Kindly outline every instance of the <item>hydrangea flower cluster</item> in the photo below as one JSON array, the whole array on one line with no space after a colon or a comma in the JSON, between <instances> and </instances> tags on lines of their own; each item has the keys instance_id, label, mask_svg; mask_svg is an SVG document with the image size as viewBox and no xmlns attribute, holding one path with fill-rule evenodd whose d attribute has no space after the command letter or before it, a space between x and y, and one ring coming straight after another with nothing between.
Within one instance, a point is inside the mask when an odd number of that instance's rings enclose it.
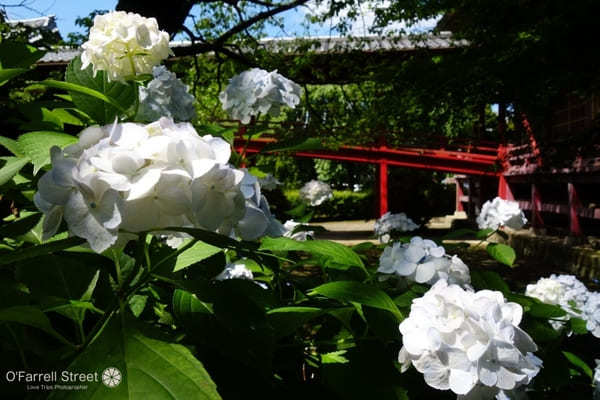
<instances>
[{"instance_id":1,"label":"hydrangea flower cluster","mask_svg":"<svg viewBox=\"0 0 600 400\"><path fill-rule=\"evenodd\" d=\"M405 370L411 364L422 373L427 384L439 390L450 390L459 395L461 399L474 399L506 396L507 392L528 384L539 372L542 362L533 353L538 349L530 336L519 327L523 311L519 304L506 301L501 292L486 290L476 292L463 289L456 285L450 285L443 280L436 283L423 297L413 300L409 316L399 325L403 338L403 346L399 355L399 361Z\"/></svg>"},{"instance_id":2,"label":"hydrangea flower cluster","mask_svg":"<svg viewBox=\"0 0 600 400\"><path fill-rule=\"evenodd\" d=\"M594 337L600 338L600 292L590 292L588 296L587 300L583 307L582 311L583 317L586 321L586 328L591 332ZM600 391L600 387L596 390ZM598 376L599 380L600 380L600 375Z\"/></svg>"},{"instance_id":3,"label":"hydrangea flower cluster","mask_svg":"<svg viewBox=\"0 0 600 400\"><path fill-rule=\"evenodd\" d=\"M300 189L299 194L300 198L307 202L312 206L318 206L327 200L333 198L333 193L331 187L326 183L316 180L312 180L308 182Z\"/></svg>"},{"instance_id":4,"label":"hydrangea flower cluster","mask_svg":"<svg viewBox=\"0 0 600 400\"><path fill-rule=\"evenodd\" d=\"M188 87L171 72L167 70L165 66L156 66L153 70L154 79L151 80L146 87L141 86L139 90L139 100L140 102L136 120L149 122L157 120L162 117L169 117L176 121L189 121L193 119L196 113L194 105L195 99L193 95L188 92Z\"/></svg>"},{"instance_id":5,"label":"hydrangea flower cluster","mask_svg":"<svg viewBox=\"0 0 600 400\"><path fill-rule=\"evenodd\" d=\"M214 279L219 281L231 279L240 279L253 280L254 278L252 271L246 267L246 265L242 262L235 262L227 264L223 271L218 275Z\"/></svg>"},{"instance_id":6,"label":"hydrangea flower cluster","mask_svg":"<svg viewBox=\"0 0 600 400\"><path fill-rule=\"evenodd\" d=\"M239 120L244 124L248 124L253 116L260 114L267 114L273 116L278 116L283 105L293 108L300 103L301 90L300 86L275 71L268 72L257 68L253 68L233 77L228 85L219 96L223 108L233 118Z\"/></svg>"},{"instance_id":7,"label":"hydrangea flower cluster","mask_svg":"<svg viewBox=\"0 0 600 400\"><path fill-rule=\"evenodd\" d=\"M388 212L375 221L374 230L381 243L388 243L390 239L390 233L393 231L406 232L415 230L419 228L419 225L415 224L413 220L408 217L405 213L392 214L391 212Z\"/></svg>"},{"instance_id":8,"label":"hydrangea flower cluster","mask_svg":"<svg viewBox=\"0 0 600 400\"><path fill-rule=\"evenodd\" d=\"M309 231L305 230L294 232L295 229L299 226L303 226L306 224L299 223L292 220L287 220L283 225L286 230L283 236L296 240L300 241L304 241L308 239L314 237L314 231Z\"/></svg>"},{"instance_id":9,"label":"hydrangea flower cluster","mask_svg":"<svg viewBox=\"0 0 600 400\"><path fill-rule=\"evenodd\" d=\"M567 314L564 318L565 321L572 317L581 318L585 320L587 329L595 336L600 338L600 293L589 291L584 284L573 275L557 275L553 274L548 278L541 278L534 284L527 285L525 295L536 298L545 303L550 304L557 305L564 309ZM558 330L562 329L566 325L560 321L550 321L551 325Z\"/></svg>"},{"instance_id":10,"label":"hydrangea flower cluster","mask_svg":"<svg viewBox=\"0 0 600 400\"><path fill-rule=\"evenodd\" d=\"M398 242L386 247L380 258L378 272L385 274L395 274L419 283L433 284L440 280L446 280L450 283L465 286L470 285L470 273L468 268L457 255L452 257L446 255L444 247L438 245L433 241L416 236L412 238L410 242L405 244Z\"/></svg>"},{"instance_id":11,"label":"hydrangea flower cluster","mask_svg":"<svg viewBox=\"0 0 600 400\"><path fill-rule=\"evenodd\" d=\"M83 70L91 63L95 75L99 70L106 71L108 79L112 81L122 81L125 77L138 74L152 74L152 68L157 65L171 54L169 47L169 36L167 32L159 30L156 18L144 18L138 14L119 11L115 11L103 15L99 15L94 18L94 24L90 30L88 41L82 45L83 51L81 57Z\"/></svg>"},{"instance_id":12,"label":"hydrangea flower cluster","mask_svg":"<svg viewBox=\"0 0 600 400\"><path fill-rule=\"evenodd\" d=\"M481 212L477 218L477 222L480 229L486 229L490 228L496 230L501 226L505 226L514 229L521 229L527 222L527 221L517 202L509 201L497 197L491 201L487 201L483 204Z\"/></svg>"},{"instance_id":13,"label":"hydrangea flower cluster","mask_svg":"<svg viewBox=\"0 0 600 400\"><path fill-rule=\"evenodd\" d=\"M101 252L115 244L120 234L153 230L170 226L185 227L196 227L228 235L234 232L245 239L253 239L266 232L273 222L265 200L260 194L257 182L251 193L241 185L250 179L245 171L233 168L228 163L231 153L230 145L222 139L208 135L199 136L190 123L175 123L170 119L162 117L159 121L146 125L130 123L116 123L112 125L90 127L81 132L79 142L62 150L55 146L51 151L52 169L41 177L34 200L37 207L44 212L44 238L50 237L58 230L63 215L71 234L86 239L94 251Z\"/></svg>"}]
</instances>

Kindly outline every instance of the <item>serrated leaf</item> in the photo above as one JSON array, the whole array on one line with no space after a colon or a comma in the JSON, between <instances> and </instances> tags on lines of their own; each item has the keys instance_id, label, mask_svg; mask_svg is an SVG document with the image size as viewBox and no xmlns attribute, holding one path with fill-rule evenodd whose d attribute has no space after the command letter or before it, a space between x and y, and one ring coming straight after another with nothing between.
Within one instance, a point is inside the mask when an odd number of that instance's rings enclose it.
<instances>
[{"instance_id":1,"label":"serrated leaf","mask_svg":"<svg viewBox=\"0 0 600 400\"><path fill-rule=\"evenodd\" d=\"M214 255L222 251L222 249L203 242L202 241L198 241L191 247L179 254L176 261L173 271L174 272L181 270L195 263L205 259Z\"/></svg>"},{"instance_id":2,"label":"serrated leaf","mask_svg":"<svg viewBox=\"0 0 600 400\"><path fill-rule=\"evenodd\" d=\"M68 90L72 98L74 104L82 111L88 115L100 124L105 124L113 122L116 117L123 114L134 102L137 96L134 84L129 83L113 82L108 81L104 72L99 70L94 77L91 65L82 71L80 57L76 57L69 65L65 73L65 78L66 82L54 81L50 81L51 86L63 89ZM47 80L41 83L49 85L49 81Z\"/></svg>"},{"instance_id":3,"label":"serrated leaf","mask_svg":"<svg viewBox=\"0 0 600 400\"><path fill-rule=\"evenodd\" d=\"M575 317L571 317L569 320L569 324L572 331L576 334L588 334L589 332L587 329L587 322L583 319Z\"/></svg>"},{"instance_id":4,"label":"serrated leaf","mask_svg":"<svg viewBox=\"0 0 600 400\"><path fill-rule=\"evenodd\" d=\"M490 256L499 262L508 266L512 267L516 258L516 254L513 248L507 245L503 244L491 243L485 248Z\"/></svg>"},{"instance_id":5,"label":"serrated leaf","mask_svg":"<svg viewBox=\"0 0 600 400\"><path fill-rule=\"evenodd\" d=\"M337 269L339 266L350 267L358 267L364 270L364 265L358 254L348 247L338 243L322 240L297 241L292 239L283 237L275 238L265 237L262 241L259 250L280 251L302 251L326 258L331 263L335 264Z\"/></svg>"},{"instance_id":6,"label":"serrated leaf","mask_svg":"<svg viewBox=\"0 0 600 400\"><path fill-rule=\"evenodd\" d=\"M146 336L133 327L133 323L119 321L120 318L113 318L98 338L76 358L67 369L71 371L85 371L102 373L107 367L118 368L123 378L116 387L109 388L101 382L90 382L87 390L73 391L53 391L49 399L84 399L143 400L148 398L183 400L191 399L208 400L220 399L216 386L202 365L186 347Z\"/></svg>"},{"instance_id":7,"label":"serrated leaf","mask_svg":"<svg viewBox=\"0 0 600 400\"><path fill-rule=\"evenodd\" d=\"M50 163L50 150L53 146L57 146L63 148L70 144L77 142L78 138L61 132L43 131L39 131L37 132L30 132L22 135L18 138L18 142L24 154L30 159L34 166L34 176L43 167Z\"/></svg>"},{"instance_id":8,"label":"serrated leaf","mask_svg":"<svg viewBox=\"0 0 600 400\"><path fill-rule=\"evenodd\" d=\"M383 291L373 286L353 281L336 281L321 285L311 290L310 295L319 294L323 296L344 302L358 303L364 305L389 311L399 320L404 319L402 314L392 299Z\"/></svg>"},{"instance_id":9,"label":"serrated leaf","mask_svg":"<svg viewBox=\"0 0 600 400\"><path fill-rule=\"evenodd\" d=\"M17 157L2 157L0 160L5 161L0 167L0 186L3 185L15 176L30 160L26 157L21 158Z\"/></svg>"},{"instance_id":10,"label":"serrated leaf","mask_svg":"<svg viewBox=\"0 0 600 400\"><path fill-rule=\"evenodd\" d=\"M0 146L4 147L16 156L21 157L25 156L25 155L21 148L19 144L16 140L12 139L2 136L0 136Z\"/></svg>"},{"instance_id":11,"label":"serrated leaf","mask_svg":"<svg viewBox=\"0 0 600 400\"><path fill-rule=\"evenodd\" d=\"M148 296L144 295L138 295L136 294L131 297L128 303L129 307L132 312L132 313L136 318L140 316L144 310L146 306L148 298Z\"/></svg>"}]
</instances>

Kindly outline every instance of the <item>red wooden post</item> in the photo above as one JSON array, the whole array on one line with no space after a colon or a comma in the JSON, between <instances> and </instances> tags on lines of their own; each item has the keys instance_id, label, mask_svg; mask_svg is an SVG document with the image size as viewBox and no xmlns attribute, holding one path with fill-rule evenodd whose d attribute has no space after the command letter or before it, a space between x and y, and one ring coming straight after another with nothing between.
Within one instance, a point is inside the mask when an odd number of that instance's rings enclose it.
<instances>
[{"instance_id":1,"label":"red wooden post","mask_svg":"<svg viewBox=\"0 0 600 400\"><path fill-rule=\"evenodd\" d=\"M462 212L464 211L464 207L462 203L462 199L464 195L462 185L459 178L455 177L456 193L456 202L455 211L458 212Z\"/></svg>"},{"instance_id":2,"label":"red wooden post","mask_svg":"<svg viewBox=\"0 0 600 400\"><path fill-rule=\"evenodd\" d=\"M499 176L498 193L498 197L505 200L509 200L513 201L514 200L514 196L511 189L509 184L505 176L501 174Z\"/></svg>"},{"instance_id":3,"label":"red wooden post","mask_svg":"<svg viewBox=\"0 0 600 400\"><path fill-rule=\"evenodd\" d=\"M583 233L580 225L578 212L580 207L580 203L574 183L569 182L568 185L569 207L570 227L570 233L575 236L581 236Z\"/></svg>"},{"instance_id":4,"label":"red wooden post","mask_svg":"<svg viewBox=\"0 0 600 400\"><path fill-rule=\"evenodd\" d=\"M535 183L531 183L531 193L532 215L532 226L535 228L540 228L544 226L544 223L541 214L541 207L542 201L540 192Z\"/></svg>"},{"instance_id":5,"label":"red wooden post","mask_svg":"<svg viewBox=\"0 0 600 400\"><path fill-rule=\"evenodd\" d=\"M381 162L378 164L379 168L379 215L380 217L385 214L388 210L388 166L386 162Z\"/></svg>"}]
</instances>

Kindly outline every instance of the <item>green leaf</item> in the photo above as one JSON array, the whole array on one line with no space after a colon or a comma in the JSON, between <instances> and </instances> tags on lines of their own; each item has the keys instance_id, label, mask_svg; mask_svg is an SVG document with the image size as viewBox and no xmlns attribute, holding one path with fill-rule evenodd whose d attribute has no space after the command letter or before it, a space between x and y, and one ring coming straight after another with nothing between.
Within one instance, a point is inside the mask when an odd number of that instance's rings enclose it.
<instances>
[{"instance_id":1,"label":"green leaf","mask_svg":"<svg viewBox=\"0 0 600 400\"><path fill-rule=\"evenodd\" d=\"M179 254L176 261L173 271L174 272L181 270L195 263L205 259L212 256L217 253L221 252L222 249L200 241L198 241L191 247Z\"/></svg>"},{"instance_id":2,"label":"green leaf","mask_svg":"<svg viewBox=\"0 0 600 400\"><path fill-rule=\"evenodd\" d=\"M20 144L15 140L2 136L0 136L0 146L4 147L16 156L21 157L25 156L25 154L22 150Z\"/></svg>"},{"instance_id":3,"label":"green leaf","mask_svg":"<svg viewBox=\"0 0 600 400\"><path fill-rule=\"evenodd\" d=\"M561 307L556 305L546 304L536 299L530 305L528 311L530 315L534 316L534 317L547 319L552 318L558 318L566 315L566 313Z\"/></svg>"},{"instance_id":4,"label":"green leaf","mask_svg":"<svg viewBox=\"0 0 600 400\"><path fill-rule=\"evenodd\" d=\"M442 240L452 240L466 238L470 237L474 237L479 233L471 229L467 229L466 228L462 229L458 229L450 232L442 237Z\"/></svg>"},{"instance_id":5,"label":"green leaf","mask_svg":"<svg viewBox=\"0 0 600 400\"><path fill-rule=\"evenodd\" d=\"M347 363L350 361L343 355L348 351L346 350L342 350L338 351L328 353L322 354L321 355L321 363L324 364L332 364L336 363L343 364Z\"/></svg>"},{"instance_id":6,"label":"green leaf","mask_svg":"<svg viewBox=\"0 0 600 400\"><path fill-rule=\"evenodd\" d=\"M0 158L6 162L0 168L0 186L3 185L11 179L30 161L29 158L7 157Z\"/></svg>"},{"instance_id":7,"label":"green leaf","mask_svg":"<svg viewBox=\"0 0 600 400\"><path fill-rule=\"evenodd\" d=\"M354 302L388 311L395 315L398 320L402 320L404 317L392 299L383 291L374 287L374 286L353 281L337 281L321 285L313 289L309 294L312 295L319 294L326 297L345 302Z\"/></svg>"},{"instance_id":8,"label":"green leaf","mask_svg":"<svg viewBox=\"0 0 600 400\"><path fill-rule=\"evenodd\" d=\"M514 262L516 258L516 254L513 248L507 245L503 244L489 243L486 249L490 256L499 262L508 266L512 267Z\"/></svg>"},{"instance_id":9,"label":"green leaf","mask_svg":"<svg viewBox=\"0 0 600 400\"><path fill-rule=\"evenodd\" d=\"M14 306L0 310L0 322L12 322L33 327L41 330L56 338L64 344L70 344L66 339L53 328L48 318L39 308L32 306Z\"/></svg>"},{"instance_id":10,"label":"green leaf","mask_svg":"<svg viewBox=\"0 0 600 400\"><path fill-rule=\"evenodd\" d=\"M303 251L326 258L329 261L328 266L333 267L333 266L358 267L364 270L364 265L359 255L346 246L334 242L323 240L298 241L288 238L283 237L275 238L265 237L262 241L259 250L282 251Z\"/></svg>"},{"instance_id":11,"label":"green leaf","mask_svg":"<svg viewBox=\"0 0 600 400\"><path fill-rule=\"evenodd\" d=\"M484 240L494 232L496 230L489 228L485 228L487 229L478 230L480 231L476 232L476 238L480 240Z\"/></svg>"},{"instance_id":12,"label":"green leaf","mask_svg":"<svg viewBox=\"0 0 600 400\"><path fill-rule=\"evenodd\" d=\"M104 385L101 381L89 383L87 390L75 391L53 391L49 399L82 399L145 400L150 398L159 399L188 399L211 400L220 399L216 386L202 365L186 347L149 337L134 328L132 323L118 321L122 318L113 318L98 338L77 357L67 370L74 372L78 371L95 372L100 376L106 368L111 367L119 369L122 375L122 380L118 386L111 388Z\"/></svg>"},{"instance_id":13,"label":"green leaf","mask_svg":"<svg viewBox=\"0 0 600 400\"><path fill-rule=\"evenodd\" d=\"M587 325L586 321L584 319L573 317L572 316L569 320L570 327L572 331L576 334L578 334L583 335L588 334Z\"/></svg>"},{"instance_id":14,"label":"green leaf","mask_svg":"<svg viewBox=\"0 0 600 400\"><path fill-rule=\"evenodd\" d=\"M132 312L132 313L136 318L140 316L144 310L146 306L148 298L148 296L135 294L131 297L128 303L129 307Z\"/></svg>"},{"instance_id":15,"label":"green leaf","mask_svg":"<svg viewBox=\"0 0 600 400\"><path fill-rule=\"evenodd\" d=\"M94 77L91 65L82 71L80 57L76 57L69 65L65 73L65 78L66 82L50 81L52 86L67 90L72 97L73 102L80 110L84 112L100 124L107 124L113 122L116 117L124 113L135 101L138 95L134 85L130 83L112 82L108 82L106 75L103 71L98 71ZM48 80L41 82L47 84Z\"/></svg>"},{"instance_id":16,"label":"green leaf","mask_svg":"<svg viewBox=\"0 0 600 400\"><path fill-rule=\"evenodd\" d=\"M34 176L43 167L50 163L50 151L51 147L56 146L63 148L70 144L77 142L78 138L61 132L43 131L39 131L37 132L32 132L21 135L18 139L18 142L20 147L26 156L30 158L34 166Z\"/></svg>"},{"instance_id":17,"label":"green leaf","mask_svg":"<svg viewBox=\"0 0 600 400\"><path fill-rule=\"evenodd\" d=\"M0 86L2 86L8 82L8 81L17 76L22 74L27 71L29 70L25 68L10 68L8 69L0 69Z\"/></svg>"},{"instance_id":18,"label":"green leaf","mask_svg":"<svg viewBox=\"0 0 600 400\"><path fill-rule=\"evenodd\" d=\"M294 333L297 329L305 324L312 319L321 315L325 312L321 308L296 306L291 306L272 309L267 312L267 320L274 329L277 337L284 337Z\"/></svg>"},{"instance_id":19,"label":"green leaf","mask_svg":"<svg viewBox=\"0 0 600 400\"><path fill-rule=\"evenodd\" d=\"M593 377L593 372L591 368L587 365L587 363L580 358L574 354L566 351L562 351L563 355L566 357L569 362L583 371L586 375L592 379Z\"/></svg>"},{"instance_id":20,"label":"green leaf","mask_svg":"<svg viewBox=\"0 0 600 400\"><path fill-rule=\"evenodd\" d=\"M0 44L0 68L28 68L43 56L44 52L28 44L9 40L3 40Z\"/></svg>"},{"instance_id":21,"label":"green leaf","mask_svg":"<svg viewBox=\"0 0 600 400\"><path fill-rule=\"evenodd\" d=\"M38 224L43 214L36 212L25 216L21 213L22 217L15 221L4 225L0 227L0 237L16 237L25 234Z\"/></svg>"},{"instance_id":22,"label":"green leaf","mask_svg":"<svg viewBox=\"0 0 600 400\"><path fill-rule=\"evenodd\" d=\"M173 309L176 319L183 320L194 318L194 314L213 314L213 309L211 305L200 300L192 293L180 289L176 289L173 295Z\"/></svg>"},{"instance_id":23,"label":"green leaf","mask_svg":"<svg viewBox=\"0 0 600 400\"><path fill-rule=\"evenodd\" d=\"M4 265L28 259L63 250L80 245L85 242L85 240L77 237L71 237L61 240L51 241L41 245L21 248L18 250L10 252L4 252L0 254L0 265Z\"/></svg>"},{"instance_id":24,"label":"green leaf","mask_svg":"<svg viewBox=\"0 0 600 400\"><path fill-rule=\"evenodd\" d=\"M471 280L474 287L479 290L483 289L496 290L501 292L506 295L510 294L510 288L501 276L497 273L493 271L484 270L476 269L471 269Z\"/></svg>"}]
</instances>

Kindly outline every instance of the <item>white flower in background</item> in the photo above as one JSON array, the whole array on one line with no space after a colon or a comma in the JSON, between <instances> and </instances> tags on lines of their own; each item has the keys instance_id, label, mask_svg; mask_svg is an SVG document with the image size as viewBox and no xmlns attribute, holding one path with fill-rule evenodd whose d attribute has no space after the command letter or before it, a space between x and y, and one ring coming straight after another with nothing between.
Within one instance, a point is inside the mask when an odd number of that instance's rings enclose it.
<instances>
[{"instance_id":1,"label":"white flower in background","mask_svg":"<svg viewBox=\"0 0 600 400\"><path fill-rule=\"evenodd\" d=\"M517 202L504 200L498 197L483 204L481 212L477 218L477 222L480 229L486 229L490 228L496 230L501 226L505 226L514 229L521 229L527 222L527 221Z\"/></svg>"},{"instance_id":2,"label":"white flower in background","mask_svg":"<svg viewBox=\"0 0 600 400\"><path fill-rule=\"evenodd\" d=\"M297 227L302 226L308 226L305 224L300 223L293 220L287 220L283 225L286 230L283 236L296 240L301 241L305 241L309 238L314 238L314 231L305 230L301 230L297 232L294 232Z\"/></svg>"},{"instance_id":3,"label":"white flower in background","mask_svg":"<svg viewBox=\"0 0 600 400\"><path fill-rule=\"evenodd\" d=\"M600 338L600 292L590 292L586 301L582 309L582 316L586 321L586 326L588 330L594 337ZM598 380L600 380L600 375L598 375ZM598 387L597 390L600 390Z\"/></svg>"},{"instance_id":4,"label":"white flower in background","mask_svg":"<svg viewBox=\"0 0 600 400\"><path fill-rule=\"evenodd\" d=\"M553 274L548 278L541 278L534 284L527 285L525 295L536 298L545 303L560 306L568 314L559 319L566 321L572 317L584 318L585 316L581 313L588 299L589 292L582 282L572 275L557 275ZM549 323L557 330L561 329L566 325L560 321L554 320Z\"/></svg>"},{"instance_id":5,"label":"white flower in background","mask_svg":"<svg viewBox=\"0 0 600 400\"><path fill-rule=\"evenodd\" d=\"M468 267L456 256L450 257L445 254L445 249L434 242L417 236L412 238L410 243L405 244L398 242L386 247L380 258L380 264L377 271L384 274L394 274L419 283L433 284L439 280L446 280L452 283L464 286L470 284L470 273Z\"/></svg>"},{"instance_id":6,"label":"white flower in background","mask_svg":"<svg viewBox=\"0 0 600 400\"><path fill-rule=\"evenodd\" d=\"M162 117L168 117L178 121L189 121L193 119L196 113L194 106L195 97L188 92L188 87L173 73L167 70L165 66L156 66L153 70L154 79L150 81L146 87L141 86L139 89L139 99L140 103L136 119L142 121L155 121Z\"/></svg>"},{"instance_id":7,"label":"white flower in background","mask_svg":"<svg viewBox=\"0 0 600 400\"><path fill-rule=\"evenodd\" d=\"M268 114L272 116L278 116L283 105L293 108L300 103L301 90L300 86L274 71L270 72L257 68L253 68L233 77L228 85L219 96L223 109L234 119L239 120L244 124L248 124L253 116L260 114Z\"/></svg>"},{"instance_id":8,"label":"white flower in background","mask_svg":"<svg viewBox=\"0 0 600 400\"><path fill-rule=\"evenodd\" d=\"M379 238L381 243L385 243L389 242L390 236L389 234L394 231L403 232L413 231L419 228L419 225L415 224L413 220L408 217L405 213L392 214L391 212L387 212L376 221L374 227L375 235Z\"/></svg>"},{"instance_id":9,"label":"white flower in background","mask_svg":"<svg viewBox=\"0 0 600 400\"><path fill-rule=\"evenodd\" d=\"M94 251L101 252L115 244L120 236L125 241L125 234L171 227L196 227L229 235L234 231L243 239L252 239L265 234L274 234L278 227L281 236L286 230L270 214L266 200L260 193L260 188L256 181L251 194L243 183L246 172L227 165L231 152L229 144L222 139L206 135L200 137L189 123L175 124L170 118L163 118L149 125L127 123L90 127L81 132L79 142L62 150L55 146L51 151L52 169L40 178L34 200L36 205L45 214L43 226L45 239L57 232L63 217L71 234L86 239ZM244 219L252 208L259 210L264 225L249 223ZM160 235L169 236L170 232L160 231Z\"/></svg>"},{"instance_id":10,"label":"white flower in background","mask_svg":"<svg viewBox=\"0 0 600 400\"><path fill-rule=\"evenodd\" d=\"M169 36L167 32L159 30L156 18L144 18L138 14L119 11L115 11L103 15L99 15L94 18L94 24L90 31L88 41L82 45L83 51L81 57L83 70L91 63L95 75L100 70L105 71L109 80L114 81L122 80L126 77L131 75L152 73L152 68L157 65L171 54L169 47Z\"/></svg>"},{"instance_id":11,"label":"white flower in background","mask_svg":"<svg viewBox=\"0 0 600 400\"><path fill-rule=\"evenodd\" d=\"M541 361L531 353L537 350L536 345L526 332L519 328L523 310L520 305L506 301L500 292L485 290L474 292L440 280L423 297L413 300L409 316L400 325L400 331L403 337L403 346L399 355L399 361L405 370L411 364L422 373L427 384L439 390L451 390L463 399L474 399L506 396L506 391L511 391L529 383L541 368Z\"/></svg>"},{"instance_id":12,"label":"white flower in background","mask_svg":"<svg viewBox=\"0 0 600 400\"><path fill-rule=\"evenodd\" d=\"M301 199L307 202L312 206L317 206L321 204L327 200L333 198L333 193L331 187L327 184L323 182L316 180L311 180L304 185L299 191L299 195Z\"/></svg>"},{"instance_id":13,"label":"white flower in background","mask_svg":"<svg viewBox=\"0 0 600 400\"><path fill-rule=\"evenodd\" d=\"M281 183L280 181L276 179L273 175L269 174L268 174L263 177L258 179L260 186L263 190L271 191L276 189Z\"/></svg>"},{"instance_id":14,"label":"white flower in background","mask_svg":"<svg viewBox=\"0 0 600 400\"><path fill-rule=\"evenodd\" d=\"M237 262L227 264L223 271L213 279L220 281L230 279L240 279L253 280L253 275L252 271L248 269L244 263L239 261Z\"/></svg>"}]
</instances>

